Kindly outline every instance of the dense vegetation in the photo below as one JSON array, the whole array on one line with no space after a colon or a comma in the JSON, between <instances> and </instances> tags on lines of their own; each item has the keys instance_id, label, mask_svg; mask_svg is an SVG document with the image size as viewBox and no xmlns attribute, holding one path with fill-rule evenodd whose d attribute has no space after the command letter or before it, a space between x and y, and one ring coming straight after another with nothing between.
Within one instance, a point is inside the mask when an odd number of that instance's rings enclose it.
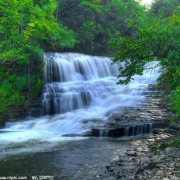
<instances>
[{"instance_id":1,"label":"dense vegetation","mask_svg":"<svg viewBox=\"0 0 180 180\"><path fill-rule=\"evenodd\" d=\"M143 67L146 63L151 61L158 60L160 66L162 66L164 70L163 75L160 80L159 85L170 88L176 92L172 93L169 97L172 103L172 110L176 112L174 119L180 118L180 50L179 52L180 44L180 3L176 1L157 0L152 6L152 8L147 12L147 16L142 23L137 26L133 22L129 25L135 29L135 36L131 37L123 37L111 39L112 46L116 51L114 59L113 58L114 62L121 61L125 61L125 67L121 73L118 77L120 78L119 83L126 84L132 79L133 79L133 75L137 74L142 75Z\"/></svg>"},{"instance_id":2,"label":"dense vegetation","mask_svg":"<svg viewBox=\"0 0 180 180\"><path fill-rule=\"evenodd\" d=\"M90 54L107 55L111 54L108 41L112 38L116 38L122 36L132 36L134 33L133 29L128 27L128 21L132 18L137 25L145 15L145 11L144 7L139 5L139 3L134 0L60 0L59 3L57 18L59 22L63 22L63 24L74 31L76 39L80 42L74 47L74 51L86 53Z\"/></svg>"},{"instance_id":3,"label":"dense vegetation","mask_svg":"<svg viewBox=\"0 0 180 180\"><path fill-rule=\"evenodd\" d=\"M13 114L19 112L26 110L29 103L33 98L37 96L43 84L43 80L42 76L43 72L43 55L44 51L75 51L96 54L109 54L108 43L109 39L113 37L126 36L130 36L134 33L133 29L127 26L127 21L132 18L138 24L139 18L145 15L144 7L141 7L135 0L115 0L111 1L93 0L23 0L1 0L0 3L0 116L1 122L15 115Z\"/></svg>"},{"instance_id":4,"label":"dense vegetation","mask_svg":"<svg viewBox=\"0 0 180 180\"><path fill-rule=\"evenodd\" d=\"M134 74L142 74L144 64L157 59L160 61L160 65L164 68L164 73L159 84L167 86L175 91L170 97L172 104L172 108L177 114L176 119L180 117L180 54L179 50L180 44L180 4L179 0L157 0L152 4L151 8L147 9L134 0L0 0L0 117L0 121L4 121L8 118L13 116L15 112L20 112L20 109L25 110L30 101L37 96L43 84L42 72L43 70L43 54L47 51L73 51L99 55L110 55L114 54L114 62L121 61L125 61L126 67L118 78L127 77L124 79L120 79L119 83L128 83Z\"/></svg>"},{"instance_id":5,"label":"dense vegetation","mask_svg":"<svg viewBox=\"0 0 180 180\"><path fill-rule=\"evenodd\" d=\"M72 31L68 31L65 27L55 21L54 12L56 8L56 2L52 0L2 0L0 2L0 117L4 119L10 117L13 113L23 109L28 104L31 99L37 95L43 83L42 77L43 65L43 50L48 45L52 47L58 46L65 47L65 46L72 47L76 40L73 37Z\"/></svg>"}]
</instances>

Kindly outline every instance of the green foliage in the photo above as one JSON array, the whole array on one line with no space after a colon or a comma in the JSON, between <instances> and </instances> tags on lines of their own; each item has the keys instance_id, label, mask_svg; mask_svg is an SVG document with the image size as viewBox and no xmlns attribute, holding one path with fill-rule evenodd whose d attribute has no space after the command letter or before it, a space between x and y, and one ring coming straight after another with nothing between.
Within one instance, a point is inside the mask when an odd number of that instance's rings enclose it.
<instances>
[{"instance_id":1,"label":"green foliage","mask_svg":"<svg viewBox=\"0 0 180 180\"><path fill-rule=\"evenodd\" d=\"M39 91L43 83L42 80L42 74L44 62L43 59L44 50L48 48L55 49L61 47L73 47L76 42L73 32L68 30L66 27L56 22L54 15L57 5L55 0L1 0L0 3L0 69L0 116L11 116L11 112L15 111L27 105L27 104Z\"/></svg>"},{"instance_id":2,"label":"green foliage","mask_svg":"<svg viewBox=\"0 0 180 180\"><path fill-rule=\"evenodd\" d=\"M125 62L125 69L120 69L122 70L121 75L118 76L119 78L126 77L125 79L120 79L119 83L127 83L131 80L133 75L137 74L142 76L143 68L144 64L153 60L158 59L165 70L166 71L170 72L171 76L176 76L177 80L179 76L180 60L179 62L180 56L179 48L180 42L180 14L175 14L168 18L162 20L157 18L149 19L138 26L132 25L135 30L136 34L134 37L121 37L117 39L112 39L111 42L112 47L116 50L113 61L116 62L118 61Z\"/></svg>"},{"instance_id":3,"label":"green foliage","mask_svg":"<svg viewBox=\"0 0 180 180\"><path fill-rule=\"evenodd\" d=\"M130 36L133 34L133 30L128 24L128 20L133 19L137 25L142 20L145 15L145 11L144 7L140 6L138 2L134 0L115 0L111 1L107 0L63 0L63 3L59 5L59 16L58 21L61 22L69 28L73 30L79 42L78 46L75 47L75 50L79 52L85 52L83 53L106 55L112 54L108 43L109 39L114 37L115 38L122 36Z\"/></svg>"},{"instance_id":4,"label":"green foliage","mask_svg":"<svg viewBox=\"0 0 180 180\"><path fill-rule=\"evenodd\" d=\"M150 12L156 15L157 16L162 17L160 18L168 17L172 15L174 14L172 13L175 13L178 8L179 6L180 8L180 5L179 0L158 0L154 1L150 10Z\"/></svg>"},{"instance_id":5,"label":"green foliage","mask_svg":"<svg viewBox=\"0 0 180 180\"><path fill-rule=\"evenodd\" d=\"M85 0L81 1L79 5L81 6L85 6L89 7L99 13L101 13L103 10L103 6L101 4L102 0Z\"/></svg>"},{"instance_id":6,"label":"green foliage","mask_svg":"<svg viewBox=\"0 0 180 180\"><path fill-rule=\"evenodd\" d=\"M172 119L175 120L176 120L180 118L180 86L178 86L175 91L175 92L170 95L171 105L173 111L177 113L176 114L174 118Z\"/></svg>"},{"instance_id":7,"label":"green foliage","mask_svg":"<svg viewBox=\"0 0 180 180\"><path fill-rule=\"evenodd\" d=\"M176 139L168 143L162 143L158 145L154 148L154 152L157 153L168 147L179 147L180 145L180 140L178 139Z\"/></svg>"},{"instance_id":8,"label":"green foliage","mask_svg":"<svg viewBox=\"0 0 180 180\"><path fill-rule=\"evenodd\" d=\"M176 116L173 119L173 121L180 118L180 79L180 53L179 49L180 45L180 15L179 2L175 0L156 0L147 14L147 17L142 19L137 25L132 19L128 20L129 26L133 28L135 32L133 37L127 37L114 38L110 41L112 48L117 52L115 52L113 61L116 62L120 61L125 63L125 68L121 68L121 74L118 76L120 84L128 84L135 74L142 75L143 70L143 66L147 63L155 60L159 60L159 65L162 66L164 71L160 80L159 85L165 87L173 89L174 93L171 94L169 98L171 101L173 111L176 112Z\"/></svg>"},{"instance_id":9,"label":"green foliage","mask_svg":"<svg viewBox=\"0 0 180 180\"><path fill-rule=\"evenodd\" d=\"M25 96L23 95L21 95L21 90L27 90L23 88L29 87L27 85L27 76L22 76L16 77L16 75L9 75L7 79L2 82L0 88L1 99L0 104L0 112L2 112L7 111L9 106L20 106L24 103L25 99Z\"/></svg>"}]
</instances>

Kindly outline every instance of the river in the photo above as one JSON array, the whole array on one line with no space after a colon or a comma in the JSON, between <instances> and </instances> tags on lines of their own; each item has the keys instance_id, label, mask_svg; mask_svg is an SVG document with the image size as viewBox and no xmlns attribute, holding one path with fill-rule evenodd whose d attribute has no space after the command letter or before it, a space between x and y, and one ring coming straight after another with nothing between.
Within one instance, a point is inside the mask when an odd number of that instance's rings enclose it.
<instances>
[{"instance_id":1,"label":"river","mask_svg":"<svg viewBox=\"0 0 180 180\"><path fill-rule=\"evenodd\" d=\"M39 175L51 175L55 176L59 179L70 179L87 178L104 171L104 166L115 158L114 152L120 149L123 149L130 145L129 141L119 140L108 138L89 137L88 134L90 134L93 127L98 125L103 127L108 122L108 118L115 112L121 113L124 108L141 106L146 100L146 96L142 93L147 91L149 85L156 83L161 74L161 67L158 66L158 62L152 62L145 65L143 76L134 76L134 80L127 85L117 85L117 79L115 76L119 74L119 67L125 67L123 63L112 64L111 58L91 56L75 53L47 53L45 56L45 62L44 77L45 85L42 92L41 111L42 116L34 118L30 117L18 122L7 122L5 128L0 130L0 175L24 175L28 176Z\"/></svg>"}]
</instances>

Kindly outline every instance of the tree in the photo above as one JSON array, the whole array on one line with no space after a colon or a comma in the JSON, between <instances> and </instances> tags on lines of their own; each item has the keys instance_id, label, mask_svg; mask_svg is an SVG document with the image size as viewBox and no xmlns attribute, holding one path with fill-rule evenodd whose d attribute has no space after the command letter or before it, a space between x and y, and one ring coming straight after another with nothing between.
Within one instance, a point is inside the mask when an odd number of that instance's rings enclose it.
<instances>
[{"instance_id":1,"label":"tree","mask_svg":"<svg viewBox=\"0 0 180 180\"><path fill-rule=\"evenodd\" d=\"M152 4L150 11L152 13L162 18L169 17L175 13L178 8L179 6L180 8L180 4L179 0L155 0Z\"/></svg>"},{"instance_id":2,"label":"tree","mask_svg":"<svg viewBox=\"0 0 180 180\"><path fill-rule=\"evenodd\" d=\"M23 107L24 108L28 103L39 91L43 83L42 78L42 73L44 61L43 58L43 50L50 46L53 50L57 47L72 47L76 42L73 36L73 32L68 30L67 28L62 25L57 23L54 16L57 5L55 0L1 0L0 3L0 69L0 114L6 114L4 115L11 114L11 112Z\"/></svg>"},{"instance_id":3,"label":"tree","mask_svg":"<svg viewBox=\"0 0 180 180\"><path fill-rule=\"evenodd\" d=\"M150 19L139 26L134 26L132 25L135 30L136 34L134 37L123 37L116 39L111 39L111 43L113 47L116 51L113 61L116 62L118 61L125 62L125 68L121 69L121 74L117 77L126 77L126 79L118 81L121 83L127 83L131 80L133 75L137 74L142 75L143 70L143 66L148 62L154 61L155 59L159 60L161 65L164 69L169 71L171 70L175 71L180 68L180 54L179 50L180 44L180 14L175 14L170 17L161 20L160 18Z\"/></svg>"},{"instance_id":4,"label":"tree","mask_svg":"<svg viewBox=\"0 0 180 180\"><path fill-rule=\"evenodd\" d=\"M131 36L133 33L133 29L128 27L127 23L129 19L133 19L137 25L141 19L145 16L145 9L137 1L133 0L112 0L114 1L106 0L63 0L59 7L59 13L61 17L60 22L61 22L70 29L74 31L75 35L79 42L78 46L75 46L75 51L91 54L102 55L108 55L112 54L109 48L108 42L110 38L116 38L122 36Z\"/></svg>"},{"instance_id":5,"label":"tree","mask_svg":"<svg viewBox=\"0 0 180 180\"><path fill-rule=\"evenodd\" d=\"M145 22L140 26L132 26L135 30L136 34L134 37L122 37L118 39L112 39L111 42L112 46L116 51L113 61L116 62L120 61L125 63L125 67L120 69L122 73L117 77L120 78L119 83L122 84L126 84L130 82L135 74L142 75L143 71L143 67L146 63L151 61L158 60L160 65L162 66L164 70L161 78L160 79L159 85L165 86L174 90L174 92L169 97L172 103L172 110L176 112L176 117L175 115L174 120L180 118L180 103L179 99L180 95L180 50L179 52L180 44L180 12L164 19L152 18Z\"/></svg>"}]
</instances>

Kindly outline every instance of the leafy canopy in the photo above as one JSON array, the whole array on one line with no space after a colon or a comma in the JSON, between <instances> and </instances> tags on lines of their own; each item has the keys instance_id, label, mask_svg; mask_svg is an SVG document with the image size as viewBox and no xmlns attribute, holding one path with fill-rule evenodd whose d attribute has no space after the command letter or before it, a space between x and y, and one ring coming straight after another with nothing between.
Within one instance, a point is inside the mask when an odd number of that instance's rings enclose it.
<instances>
[{"instance_id":1,"label":"leafy canopy","mask_svg":"<svg viewBox=\"0 0 180 180\"><path fill-rule=\"evenodd\" d=\"M139 26L133 25L135 32L135 37L121 37L117 39L111 39L112 46L116 51L113 61L116 62L118 61L125 62L125 68L121 68L121 74L117 77L127 77L124 79L120 79L119 83L123 83L128 84L134 74L142 75L143 71L143 66L148 62L158 59L165 70L173 70L174 73L179 70L180 66L180 53L179 49L180 45L180 13L177 13L168 18L162 19L157 18L149 19L143 23Z\"/></svg>"},{"instance_id":2,"label":"leafy canopy","mask_svg":"<svg viewBox=\"0 0 180 180\"><path fill-rule=\"evenodd\" d=\"M57 7L56 0L0 0L0 116L5 115L12 114L12 112L26 106L30 99L37 95L43 83L42 79L43 61L43 52L50 46L52 50L58 47L73 47L76 42L73 32L69 30L61 24L57 23L54 15Z\"/></svg>"}]
</instances>

